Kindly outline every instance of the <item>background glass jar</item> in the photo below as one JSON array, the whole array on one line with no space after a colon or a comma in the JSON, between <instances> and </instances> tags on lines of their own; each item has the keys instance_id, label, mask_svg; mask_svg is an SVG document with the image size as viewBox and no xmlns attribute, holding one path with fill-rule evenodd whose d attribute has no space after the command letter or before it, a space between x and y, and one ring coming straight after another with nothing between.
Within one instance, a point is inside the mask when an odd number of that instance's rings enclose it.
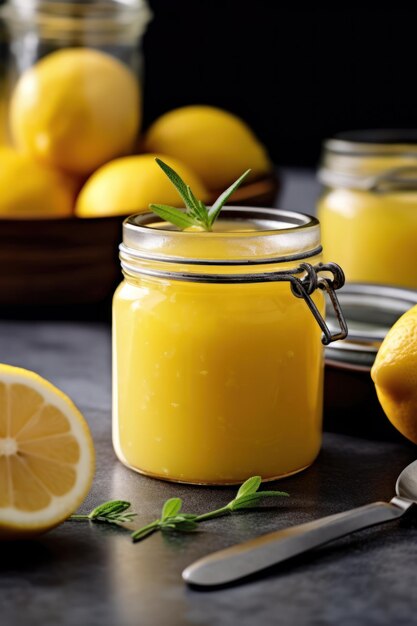
<instances>
[{"instance_id":1,"label":"background glass jar","mask_svg":"<svg viewBox=\"0 0 417 626\"><path fill-rule=\"evenodd\" d=\"M318 214L322 227L322 239L326 256L342 265L348 281L389 284L417 288L417 131L380 130L345 133L325 142L319 177L326 188L318 203Z\"/></svg>"},{"instance_id":2,"label":"background glass jar","mask_svg":"<svg viewBox=\"0 0 417 626\"><path fill-rule=\"evenodd\" d=\"M321 441L323 362L320 323L325 332L323 288L335 299L329 275L318 265L321 259L320 230L317 220L301 214L263 209L226 208L212 233L175 231L152 215L133 216L125 222L121 258L125 278L114 296L113 341L113 442L118 457L126 465L138 471L161 478L193 483L236 483L254 474L270 479L297 472L311 464L319 452ZM343 274L333 266L336 288L343 284Z\"/></svg>"},{"instance_id":3,"label":"background glass jar","mask_svg":"<svg viewBox=\"0 0 417 626\"><path fill-rule=\"evenodd\" d=\"M7 101L19 76L40 59L54 51L64 48L83 47L94 48L117 58L133 71L139 82L142 83L143 71L142 37L151 18L151 14L146 0L8 0L0 11L7 29L3 36L8 32L9 48L8 60L2 72L2 85L0 91L3 110L2 117L3 129L7 123Z\"/></svg>"}]
</instances>

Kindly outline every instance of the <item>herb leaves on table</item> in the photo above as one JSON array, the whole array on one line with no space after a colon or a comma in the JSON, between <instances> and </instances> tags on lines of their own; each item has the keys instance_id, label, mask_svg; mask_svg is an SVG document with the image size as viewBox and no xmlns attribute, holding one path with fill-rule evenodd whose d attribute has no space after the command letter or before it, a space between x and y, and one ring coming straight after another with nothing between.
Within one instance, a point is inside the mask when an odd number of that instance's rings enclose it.
<instances>
[{"instance_id":1,"label":"herb leaves on table","mask_svg":"<svg viewBox=\"0 0 417 626\"><path fill-rule=\"evenodd\" d=\"M134 531L131 536L134 542L140 541L157 531L168 532L176 531L183 532L191 532L197 529L199 523L240 511L244 511L258 506L263 499L274 497L288 497L288 492L272 490L264 491L258 491L262 480L260 476L253 476L244 482L239 489L234 499L224 506L200 515L182 512L183 501L177 497L168 499L163 505L160 518ZM131 505L128 501L114 500L102 504L95 508L88 514L73 515L68 519L76 521L107 522L121 526L125 523L134 521L136 513L127 511Z\"/></svg>"},{"instance_id":2,"label":"herb leaves on table","mask_svg":"<svg viewBox=\"0 0 417 626\"><path fill-rule=\"evenodd\" d=\"M79 514L71 515L69 519L75 521L88 521L114 523L124 523L133 521L137 514L133 512L129 512L128 510L131 506L130 502L119 500L112 500L104 503L96 507L88 514Z\"/></svg>"}]
</instances>

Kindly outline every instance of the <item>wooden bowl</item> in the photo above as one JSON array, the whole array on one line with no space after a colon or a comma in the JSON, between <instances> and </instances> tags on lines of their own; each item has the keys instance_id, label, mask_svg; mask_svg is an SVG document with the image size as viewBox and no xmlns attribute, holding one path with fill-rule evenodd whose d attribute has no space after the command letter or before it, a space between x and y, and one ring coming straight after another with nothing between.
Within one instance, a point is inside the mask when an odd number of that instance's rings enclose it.
<instances>
[{"instance_id":1,"label":"wooden bowl","mask_svg":"<svg viewBox=\"0 0 417 626\"><path fill-rule=\"evenodd\" d=\"M280 181L276 172L242 186L236 190L228 204L243 206L266 207L273 207L280 188ZM213 193L208 203L213 203L223 190L223 189Z\"/></svg>"},{"instance_id":2,"label":"wooden bowl","mask_svg":"<svg viewBox=\"0 0 417 626\"><path fill-rule=\"evenodd\" d=\"M121 229L123 218L111 217L112 218L33 220L2 220L0 224L0 305L5 306L47 306L94 303L103 300L110 294L121 275L117 257L118 246L121 240Z\"/></svg>"},{"instance_id":3,"label":"wooden bowl","mask_svg":"<svg viewBox=\"0 0 417 626\"><path fill-rule=\"evenodd\" d=\"M118 246L122 239L122 229L123 217L81 219L76 217L67 219L39 220L0 220L0 306L5 307L37 307L60 306L101 303L110 297L121 277L118 255ZM242 187L233 196L233 204L260 206L273 205L279 183L274 175ZM213 193L213 201L218 196Z\"/></svg>"}]
</instances>

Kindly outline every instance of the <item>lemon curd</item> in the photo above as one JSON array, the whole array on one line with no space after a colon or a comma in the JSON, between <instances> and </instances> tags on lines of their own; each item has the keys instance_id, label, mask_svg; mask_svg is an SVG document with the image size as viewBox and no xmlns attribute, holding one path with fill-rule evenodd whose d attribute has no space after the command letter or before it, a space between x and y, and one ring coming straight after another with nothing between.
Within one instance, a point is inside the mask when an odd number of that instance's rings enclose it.
<instances>
[{"instance_id":1,"label":"lemon curd","mask_svg":"<svg viewBox=\"0 0 417 626\"><path fill-rule=\"evenodd\" d=\"M297 472L311 464L320 450L322 418L323 353L320 328L304 300L294 295L289 282L250 282L265 273L290 271L304 261L316 265L320 260L320 235L318 221L305 215L266 210L226 208L212 233L176 231L153 216L134 216L125 222L121 258L125 279L118 288L114 297L113 324L114 391L113 440L117 455L124 464L138 471L161 478L192 483L236 483L256 474L269 479ZM316 289L312 297L319 311L324 315L324 299L321 291Z\"/></svg>"},{"instance_id":2,"label":"lemon curd","mask_svg":"<svg viewBox=\"0 0 417 626\"><path fill-rule=\"evenodd\" d=\"M318 203L318 214L322 227L322 240L326 255L342 265L348 281L389 284L417 288L417 134L408 133L405 138L396 131L367 131L359 133L347 133L340 138L326 141L323 164L319 175L326 188Z\"/></svg>"}]
</instances>

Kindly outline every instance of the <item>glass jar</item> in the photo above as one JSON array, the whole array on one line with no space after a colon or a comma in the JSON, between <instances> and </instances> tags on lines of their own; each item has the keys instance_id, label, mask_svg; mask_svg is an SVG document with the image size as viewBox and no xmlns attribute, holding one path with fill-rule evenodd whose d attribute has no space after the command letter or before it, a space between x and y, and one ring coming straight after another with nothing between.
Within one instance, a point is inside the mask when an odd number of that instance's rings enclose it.
<instances>
[{"instance_id":1,"label":"glass jar","mask_svg":"<svg viewBox=\"0 0 417 626\"><path fill-rule=\"evenodd\" d=\"M113 320L113 441L117 457L130 468L155 477L189 483L210 484L239 483L253 474L272 479L297 472L312 464L320 449L322 425L323 350L319 334L324 331L323 343L346 336L346 329L341 318L341 331L332 335L324 322L324 291L328 291L337 309L337 300L333 289L343 285L343 274L338 266L321 266L320 226L317 220L303 214L264 209L228 207L222 211L214 232L184 232L175 230L151 214L133 216L125 221L120 255L124 278L114 297Z\"/></svg>"},{"instance_id":2,"label":"glass jar","mask_svg":"<svg viewBox=\"0 0 417 626\"><path fill-rule=\"evenodd\" d=\"M0 90L4 111L8 107L3 102L9 100L17 81L23 72L35 64L38 60L55 51L65 48L91 48L99 50L120 60L133 72L141 86L143 75L142 37L151 18L151 14L146 0L9 0L1 10L1 16L4 20L9 31L10 47L7 72L4 73L4 83ZM3 115L3 127L7 120L7 116Z\"/></svg>"},{"instance_id":3,"label":"glass jar","mask_svg":"<svg viewBox=\"0 0 417 626\"><path fill-rule=\"evenodd\" d=\"M322 163L319 173L319 179L326 187L318 203L318 214L322 227L322 239L326 255L342 265L348 281L395 285L417 289L417 131L380 130L345 133L325 142Z\"/></svg>"}]
</instances>

